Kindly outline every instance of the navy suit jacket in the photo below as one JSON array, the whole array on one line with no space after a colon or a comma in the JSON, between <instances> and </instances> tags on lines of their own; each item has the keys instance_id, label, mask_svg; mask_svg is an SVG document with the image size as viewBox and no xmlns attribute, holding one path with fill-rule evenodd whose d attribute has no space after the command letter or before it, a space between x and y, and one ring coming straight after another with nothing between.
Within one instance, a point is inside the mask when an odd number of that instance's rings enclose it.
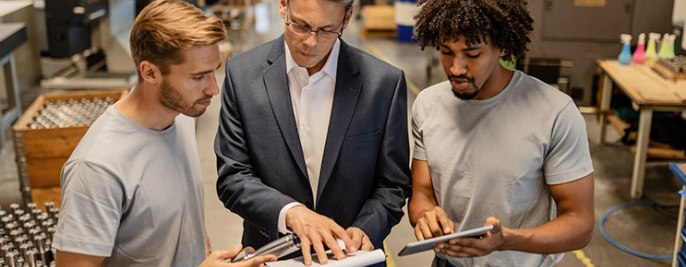
<instances>
[{"instance_id":1,"label":"navy suit jacket","mask_svg":"<svg viewBox=\"0 0 686 267\"><path fill-rule=\"evenodd\" d=\"M364 230L376 248L381 248L384 239L403 216L402 208L410 192L410 183L407 102L406 84L403 72L341 41L332 111L321 169L315 212L330 218L344 228L354 226ZM284 37L281 37L229 59L226 64L226 76L221 94L222 106L215 144L218 172L217 190L219 197L226 207L244 219L243 245L257 248L279 237L277 223L280 210L289 202L299 202L312 209L313 199L291 101L286 66Z\"/></svg>"}]
</instances>

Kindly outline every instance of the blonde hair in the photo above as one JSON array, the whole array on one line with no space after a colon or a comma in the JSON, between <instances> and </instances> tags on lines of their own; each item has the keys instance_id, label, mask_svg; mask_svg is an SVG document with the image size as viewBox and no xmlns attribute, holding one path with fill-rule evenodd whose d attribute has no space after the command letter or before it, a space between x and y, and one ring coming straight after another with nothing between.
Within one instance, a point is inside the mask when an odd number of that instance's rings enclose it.
<instances>
[{"instance_id":1,"label":"blonde hair","mask_svg":"<svg viewBox=\"0 0 686 267\"><path fill-rule=\"evenodd\" d=\"M208 17L201 10L186 2L171 0L157 0L148 4L139 14L134 23L130 37L131 54L140 78L140 63L145 60L150 62L159 67L163 75L168 74L170 64L182 64L185 60L182 55L182 51L191 47L199 45L212 45L227 38L226 30L222 21L215 17Z\"/></svg>"}]
</instances>

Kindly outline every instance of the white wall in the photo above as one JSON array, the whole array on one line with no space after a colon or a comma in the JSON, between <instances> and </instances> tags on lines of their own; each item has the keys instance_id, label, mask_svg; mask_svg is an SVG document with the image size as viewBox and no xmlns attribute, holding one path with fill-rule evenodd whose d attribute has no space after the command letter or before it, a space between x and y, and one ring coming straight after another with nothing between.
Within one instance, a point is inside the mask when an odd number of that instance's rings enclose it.
<instances>
[{"instance_id":1,"label":"white wall","mask_svg":"<svg viewBox=\"0 0 686 267\"><path fill-rule=\"evenodd\" d=\"M686 18L686 0L675 0L674 5L673 18L673 22L683 22Z\"/></svg>"}]
</instances>

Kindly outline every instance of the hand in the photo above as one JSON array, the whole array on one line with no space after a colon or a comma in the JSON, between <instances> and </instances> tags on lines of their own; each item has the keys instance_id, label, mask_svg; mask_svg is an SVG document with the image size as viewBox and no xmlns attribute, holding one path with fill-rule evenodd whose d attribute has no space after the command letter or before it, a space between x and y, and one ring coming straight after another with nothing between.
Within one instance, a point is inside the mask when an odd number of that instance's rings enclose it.
<instances>
[{"instance_id":1,"label":"hand","mask_svg":"<svg viewBox=\"0 0 686 267\"><path fill-rule=\"evenodd\" d=\"M448 217L444 210L441 207L437 206L432 209L425 211L422 215L417 221L414 231L416 237L418 241L422 241L429 238L450 234L454 233L454 224Z\"/></svg>"},{"instance_id":2,"label":"hand","mask_svg":"<svg viewBox=\"0 0 686 267\"><path fill-rule=\"evenodd\" d=\"M486 221L486 226L491 225L495 227L479 239L467 237L463 238L457 238L449 240L448 243L439 243L434 249L449 256L467 258L485 256L499 249L504 242L503 229L499 220L493 217L489 217Z\"/></svg>"},{"instance_id":3,"label":"hand","mask_svg":"<svg viewBox=\"0 0 686 267\"><path fill-rule=\"evenodd\" d=\"M351 238L353 244L352 247L347 247L346 250L351 253L358 251L356 250L370 251L374 249L374 247L372 243L366 234L360 228L354 227L350 227L345 230Z\"/></svg>"},{"instance_id":4,"label":"hand","mask_svg":"<svg viewBox=\"0 0 686 267\"><path fill-rule=\"evenodd\" d=\"M245 261L233 263L227 263L227 261L233 258L241 251L242 245L238 244L237 246L229 250L219 251L215 251L210 254L210 256L198 267L263 267L265 262L268 262L277 260L276 255L271 254L260 256L255 257Z\"/></svg>"},{"instance_id":5,"label":"hand","mask_svg":"<svg viewBox=\"0 0 686 267\"><path fill-rule=\"evenodd\" d=\"M295 206L287 211L286 216L286 226L300 237L303 257L306 266L312 265L312 258L310 245L313 246L319 260L320 265L328 263L328 257L324 249L324 244L332 251L338 260L344 260L345 256L334 237L340 238L345 243L346 247L354 247L351 239L346 231L331 219L318 214L311 210L303 206Z\"/></svg>"}]
</instances>

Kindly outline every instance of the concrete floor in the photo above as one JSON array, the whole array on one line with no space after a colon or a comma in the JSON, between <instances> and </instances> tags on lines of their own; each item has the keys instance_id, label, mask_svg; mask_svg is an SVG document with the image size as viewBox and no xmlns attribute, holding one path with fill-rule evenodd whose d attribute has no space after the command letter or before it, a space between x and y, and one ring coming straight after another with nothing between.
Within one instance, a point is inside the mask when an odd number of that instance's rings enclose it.
<instances>
[{"instance_id":1,"label":"concrete floor","mask_svg":"<svg viewBox=\"0 0 686 267\"><path fill-rule=\"evenodd\" d=\"M609 129L606 145L599 145L597 136L598 126L595 115L585 115L591 151L595 169L595 185L596 229L591 243L580 251L567 253L559 266L669 266L672 260L651 260L627 254L612 246L601 236L597 226L602 215L615 206L634 201L629 196L633 157L628 148L619 142L619 136ZM217 197L215 188L216 176L216 165L213 145L220 107L219 98L215 98L206 113L198 119L197 138L205 188L206 225L214 249L229 249L239 242L242 229L241 219L223 207ZM663 216L648 207L636 207L617 211L605 223L606 232L620 243L632 249L651 254L671 255L675 237L676 221ZM442 80L445 76L439 65L434 68L429 79L426 70L426 54L414 44L400 43L390 39L360 36L360 21L354 21L342 36L345 41L395 65L405 71L409 89L408 96L410 108L417 91ZM663 163L647 167L643 200L668 205L678 205L679 197L677 191L682 187ZM409 221L405 217L385 241L392 257L388 260L400 267L429 266L434 254L427 252L399 258L396 253L407 243L415 240ZM11 143L0 149L0 205L6 208L11 203L21 203L13 147ZM235 52L239 53L276 37L282 32L282 21L276 14L276 5L270 7L272 15L269 24L274 25L268 33L258 34L253 31L231 32L229 38L234 45ZM223 80L223 70L218 70L218 84ZM22 102L32 102L26 99Z\"/></svg>"}]
</instances>

